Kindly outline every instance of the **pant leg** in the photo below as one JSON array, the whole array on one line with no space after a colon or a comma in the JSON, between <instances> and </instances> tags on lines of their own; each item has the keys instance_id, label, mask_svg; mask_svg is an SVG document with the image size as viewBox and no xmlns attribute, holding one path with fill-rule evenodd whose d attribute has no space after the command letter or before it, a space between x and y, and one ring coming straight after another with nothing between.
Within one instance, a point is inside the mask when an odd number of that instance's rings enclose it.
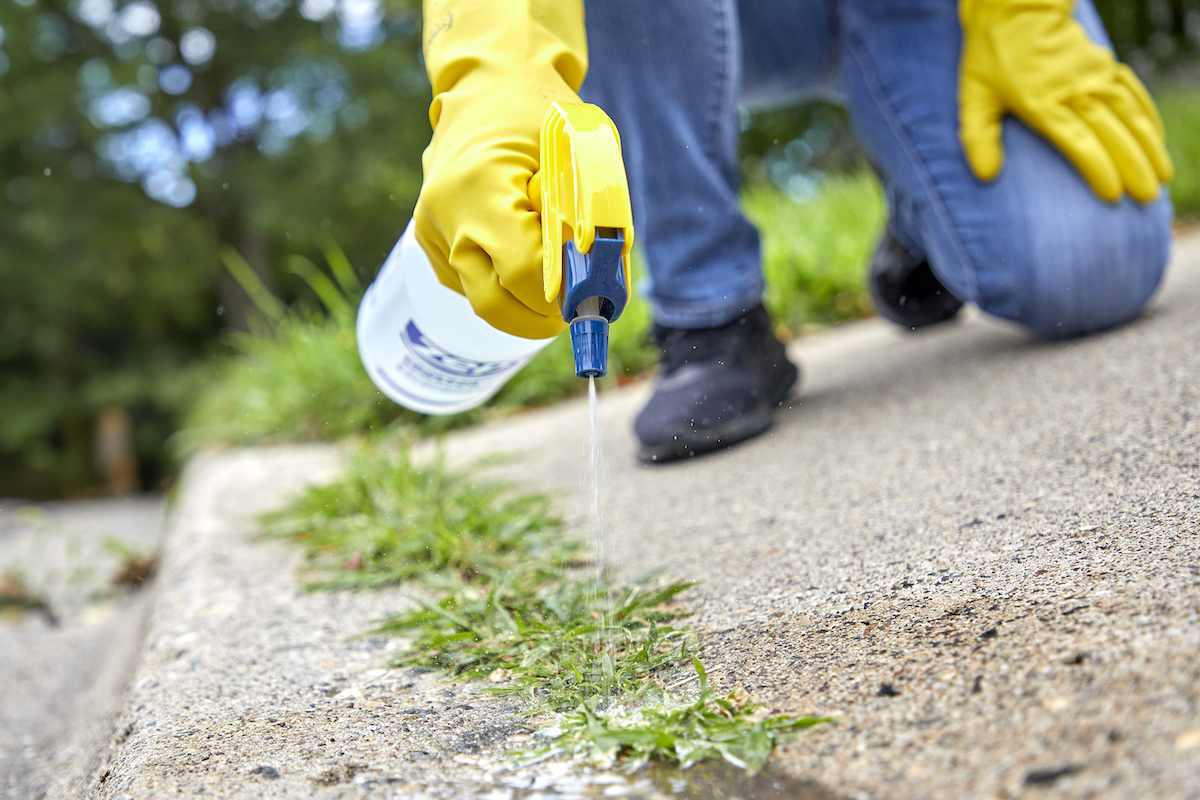
<instances>
[{"instance_id":1,"label":"pant leg","mask_svg":"<svg viewBox=\"0 0 1200 800\"><path fill-rule=\"evenodd\" d=\"M817 96L841 99L838 81L840 66L836 19L836 0L738 0L737 5L742 38L743 78L739 101L744 108L757 109L792 105Z\"/></svg>"},{"instance_id":2,"label":"pant leg","mask_svg":"<svg viewBox=\"0 0 1200 800\"><path fill-rule=\"evenodd\" d=\"M1005 164L1000 176L989 185L976 180L970 171L958 139L957 77L961 37L956 0L844 0L840 14L844 79L856 132L885 174L898 225L927 254L936 275L959 298L977 303L985 312L1023 324L1042 337L1057 337L1088 333L1125 322L1138 313L1157 287L1169 255L1171 208L1165 193L1146 207L1127 199L1109 205L1095 196L1069 162L1044 139L1010 116L1003 124ZM1090 0L1079 0L1078 16L1096 40L1105 41Z\"/></svg>"},{"instance_id":3,"label":"pant leg","mask_svg":"<svg viewBox=\"0 0 1200 800\"><path fill-rule=\"evenodd\" d=\"M650 275L643 290L653 304L656 322L673 327L698 328L724 324L761 302L763 286L758 233L740 211L737 192L740 173L737 151L739 99L744 88L759 101L770 102L828 77L836 63L829 50L834 43L825 0L785 3L769 0L587 0L586 13L590 68L580 96L608 111L621 133L638 241L646 256Z\"/></svg>"},{"instance_id":4,"label":"pant leg","mask_svg":"<svg viewBox=\"0 0 1200 800\"><path fill-rule=\"evenodd\" d=\"M649 265L649 279L642 289L653 305L656 322L674 327L699 328L724 324L760 302L763 288L757 231L741 214L737 204L737 97L741 79L741 46L735 0L588 0L586 12L590 70L580 93L583 99L603 107L619 128L630 185L636 235Z\"/></svg>"}]
</instances>

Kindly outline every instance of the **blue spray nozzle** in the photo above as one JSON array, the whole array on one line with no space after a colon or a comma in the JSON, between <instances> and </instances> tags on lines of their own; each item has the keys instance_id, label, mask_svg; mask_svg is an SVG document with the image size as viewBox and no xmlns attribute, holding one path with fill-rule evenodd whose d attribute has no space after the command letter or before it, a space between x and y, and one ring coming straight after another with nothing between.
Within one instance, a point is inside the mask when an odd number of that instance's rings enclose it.
<instances>
[{"instance_id":1,"label":"blue spray nozzle","mask_svg":"<svg viewBox=\"0 0 1200 800\"><path fill-rule=\"evenodd\" d=\"M603 377L607 372L607 363L609 332L609 323L602 318L578 318L571 322L569 327L577 377L583 378L594 378Z\"/></svg>"},{"instance_id":2,"label":"blue spray nozzle","mask_svg":"<svg viewBox=\"0 0 1200 800\"><path fill-rule=\"evenodd\" d=\"M569 322L577 376L581 378L603 377L607 372L608 326L620 316L628 301L623 257L624 235L620 229L598 228L590 253L578 252L572 239L563 244L564 279L560 291L560 309L564 320Z\"/></svg>"}]
</instances>

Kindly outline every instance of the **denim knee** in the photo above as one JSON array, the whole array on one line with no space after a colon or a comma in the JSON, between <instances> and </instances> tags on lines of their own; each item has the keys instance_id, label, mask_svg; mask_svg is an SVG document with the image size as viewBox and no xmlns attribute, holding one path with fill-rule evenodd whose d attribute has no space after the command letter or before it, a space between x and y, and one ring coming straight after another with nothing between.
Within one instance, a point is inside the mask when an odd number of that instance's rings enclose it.
<instances>
[{"instance_id":1,"label":"denim knee","mask_svg":"<svg viewBox=\"0 0 1200 800\"><path fill-rule=\"evenodd\" d=\"M1042 338L1053 339L1088 334L1128 322L1142 310L1159 285L1169 257L1171 206L1164 192L1158 201L1142 209L1126 198L1114 214L1105 214L1106 224L1051 229L1047 223L1033 222L1030 238L1037 244L1023 272L1029 277L1019 285L1012 305L1020 311L1012 318Z\"/></svg>"},{"instance_id":2,"label":"denim knee","mask_svg":"<svg viewBox=\"0 0 1200 800\"><path fill-rule=\"evenodd\" d=\"M1170 254L1172 209L1165 187L1157 201L1143 206L1127 198L1113 205L1099 199L1062 155L1036 134L1010 118L1004 130L1006 162L1000 177L992 184L964 192L948 209L954 231L926 229L926 245L933 241L931 264L952 290L987 313L1020 323L1042 338L1059 338L1080 335L1116 326L1133 318L1147 303L1159 284Z\"/></svg>"}]
</instances>

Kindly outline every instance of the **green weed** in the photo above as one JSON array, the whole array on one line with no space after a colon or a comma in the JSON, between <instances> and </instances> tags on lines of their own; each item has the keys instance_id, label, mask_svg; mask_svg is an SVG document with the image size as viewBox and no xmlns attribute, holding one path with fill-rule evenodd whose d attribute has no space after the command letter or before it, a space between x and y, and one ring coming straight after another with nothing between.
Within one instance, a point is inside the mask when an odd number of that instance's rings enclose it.
<instances>
[{"instance_id":1,"label":"green weed","mask_svg":"<svg viewBox=\"0 0 1200 800\"><path fill-rule=\"evenodd\" d=\"M760 714L761 707L737 691L723 697L714 696L707 682L707 675L699 659L692 655L692 663L700 682L699 695L692 702L680 702L660 690L650 692L651 697L634 703L623 703L602 713L585 704L560 717L556 725L543 732L544 745L529 751L529 757L535 759L561 753L586 756L596 760L613 762L620 758L628 759L627 767L635 768L647 760L677 762L683 769L704 760L720 758L753 774L761 771L776 745L791 740L802 730L833 719L811 717L799 718Z\"/></svg>"},{"instance_id":2,"label":"green weed","mask_svg":"<svg viewBox=\"0 0 1200 800\"><path fill-rule=\"evenodd\" d=\"M247 444L338 439L372 430L381 430L406 413L375 389L358 358L354 330L354 318L362 289L340 250L331 246L325 253L337 283L306 259L295 257L290 261L291 270L306 280L326 309L306 307L285 308L232 248L221 252L226 266L256 304L261 315L249 333L231 333L230 340L235 352L215 359L213 378L195 401L173 443L178 452L189 453L206 444Z\"/></svg>"},{"instance_id":3,"label":"green weed","mask_svg":"<svg viewBox=\"0 0 1200 800\"><path fill-rule=\"evenodd\" d=\"M553 714L558 720L522 758L531 759L564 751L602 761L660 759L683 764L719 757L755 773L777 743L822 720L763 716L742 694L714 697L695 652L699 644L692 628L677 623L690 613L675 602L692 584L678 582L656 587L646 580L618 586L606 575L588 581L575 576L586 556L578 542L562 538L562 525L542 495L510 495L494 485L477 484L438 461L416 465L406 451L365 445L339 480L308 489L287 508L264 517L265 533L294 540L305 548L311 588L368 588L418 578L424 588L414 607L386 618L374 632L403 637L408 647L391 665L441 670L456 679L488 679L494 693L520 695L530 716ZM700 696L689 700L670 694L657 679L665 668L691 664L700 678Z\"/></svg>"},{"instance_id":4,"label":"green weed","mask_svg":"<svg viewBox=\"0 0 1200 800\"><path fill-rule=\"evenodd\" d=\"M559 536L561 522L551 514L545 496L504 494L499 486L472 481L437 462L416 466L405 447L394 454L381 445L365 445L353 456L343 477L330 484L308 488L290 507L264 517L264 532L269 536L289 538L305 547L311 588L367 588L394 584L409 578L453 575L464 581L490 584L499 576L528 564L538 565L537 579L582 559L582 546Z\"/></svg>"},{"instance_id":5,"label":"green weed","mask_svg":"<svg viewBox=\"0 0 1200 800\"><path fill-rule=\"evenodd\" d=\"M15 570L9 570L0 575L0 617L10 615L15 617L27 612L41 613L49 625L58 625L59 621L46 599L30 590L20 572Z\"/></svg>"},{"instance_id":6,"label":"green weed","mask_svg":"<svg viewBox=\"0 0 1200 800\"><path fill-rule=\"evenodd\" d=\"M114 536L109 536L103 541L102 548L118 561L110 581L115 585L135 589L141 587L154 573L157 568L159 558L157 554L144 552L130 545L126 542Z\"/></svg>"},{"instance_id":7,"label":"green weed","mask_svg":"<svg viewBox=\"0 0 1200 800\"><path fill-rule=\"evenodd\" d=\"M437 604L422 602L417 609L396 614L376 631L406 636L410 649L396 658L393 665L441 669L465 678L488 678L509 682L497 692L519 694L534 713L544 710L559 711L611 698L637 696L646 686L647 675L685 655L689 644L695 649L695 636L668 623L689 614L672 604L673 598L693 584L676 583L655 590L636 583L613 594L610 586L554 576L543 577L535 567L518 575L515 580L506 577L491 586L454 585Z\"/></svg>"}]
</instances>

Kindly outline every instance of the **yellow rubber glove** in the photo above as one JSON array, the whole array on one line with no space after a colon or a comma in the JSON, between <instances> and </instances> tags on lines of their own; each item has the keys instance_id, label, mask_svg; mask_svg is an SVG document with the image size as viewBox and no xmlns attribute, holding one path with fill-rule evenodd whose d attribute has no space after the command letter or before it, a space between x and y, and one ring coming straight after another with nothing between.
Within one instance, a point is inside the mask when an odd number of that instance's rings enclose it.
<instances>
[{"instance_id":1,"label":"yellow rubber glove","mask_svg":"<svg viewBox=\"0 0 1200 800\"><path fill-rule=\"evenodd\" d=\"M498 329L527 338L549 338L566 328L556 303L546 301L542 284L542 241L539 216L529 198L528 185L539 166L539 131L551 102L579 102L577 91L585 76L587 63L583 8L581 0L424 0L424 54L434 93L429 115L434 135L423 157L424 181L414 214L416 238L429 257L441 282L467 296L476 314Z\"/></svg>"},{"instance_id":2,"label":"yellow rubber glove","mask_svg":"<svg viewBox=\"0 0 1200 800\"><path fill-rule=\"evenodd\" d=\"M1002 168L1001 120L1009 112L1048 139L1073 163L1094 191L1106 201L1116 202L1125 192L1143 204L1157 198L1161 183L1171 180L1174 171L1165 148L1162 122L1148 93L1131 69L1116 60L1111 50L1093 43L1072 15L1075 0L960 0L959 11L964 36L959 82L960 136L970 167L979 179L990 182Z\"/></svg>"}]
</instances>

